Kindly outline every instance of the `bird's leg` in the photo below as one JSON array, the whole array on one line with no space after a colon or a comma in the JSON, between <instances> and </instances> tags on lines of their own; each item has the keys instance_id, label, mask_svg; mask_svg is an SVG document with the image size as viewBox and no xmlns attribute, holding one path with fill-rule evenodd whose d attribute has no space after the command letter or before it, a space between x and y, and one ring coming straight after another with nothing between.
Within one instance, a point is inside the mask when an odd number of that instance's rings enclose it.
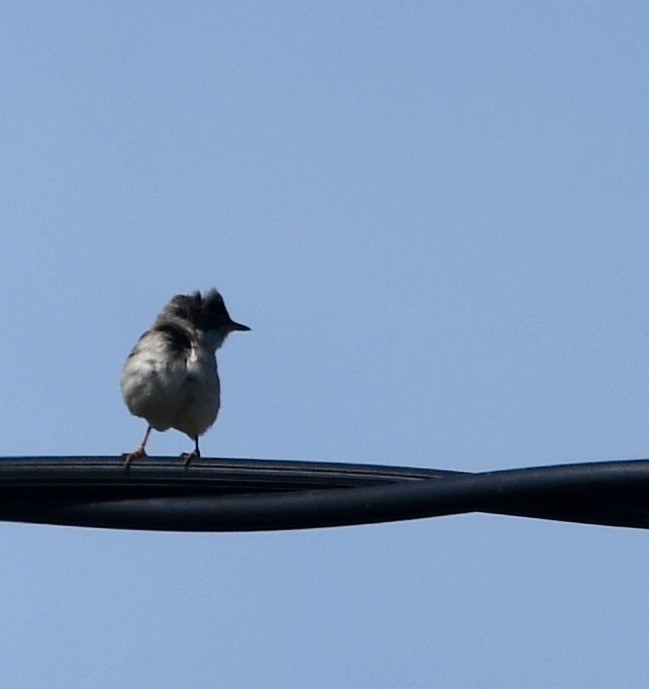
<instances>
[{"instance_id":1,"label":"bird's leg","mask_svg":"<svg viewBox=\"0 0 649 689\"><path fill-rule=\"evenodd\" d=\"M184 467L187 468L193 460L201 457L200 453L198 441L198 436L194 436L195 444L195 448L193 452L187 453L182 453L181 459L183 459Z\"/></svg>"},{"instance_id":2,"label":"bird's leg","mask_svg":"<svg viewBox=\"0 0 649 689\"><path fill-rule=\"evenodd\" d=\"M138 448L134 451L129 453L124 453L122 456L123 464L125 469L128 470L130 466L133 461L141 458L147 456L146 454L145 447L150 433L153 427L148 426L147 430L143 439L141 443Z\"/></svg>"}]
</instances>

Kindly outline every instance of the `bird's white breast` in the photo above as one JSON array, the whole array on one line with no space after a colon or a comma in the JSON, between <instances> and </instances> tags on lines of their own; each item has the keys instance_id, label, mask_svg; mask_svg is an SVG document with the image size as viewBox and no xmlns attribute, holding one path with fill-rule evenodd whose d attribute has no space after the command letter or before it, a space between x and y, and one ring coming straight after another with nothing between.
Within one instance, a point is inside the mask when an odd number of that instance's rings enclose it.
<instances>
[{"instance_id":1,"label":"bird's white breast","mask_svg":"<svg viewBox=\"0 0 649 689\"><path fill-rule=\"evenodd\" d=\"M129 409L134 415L145 418L152 427L160 431L175 428L192 437L202 435L216 420L220 404L220 388L215 353L206 349L198 343L194 343L187 357L171 355L164 341L148 332L140 341L125 365L121 381L122 394Z\"/></svg>"}]
</instances>

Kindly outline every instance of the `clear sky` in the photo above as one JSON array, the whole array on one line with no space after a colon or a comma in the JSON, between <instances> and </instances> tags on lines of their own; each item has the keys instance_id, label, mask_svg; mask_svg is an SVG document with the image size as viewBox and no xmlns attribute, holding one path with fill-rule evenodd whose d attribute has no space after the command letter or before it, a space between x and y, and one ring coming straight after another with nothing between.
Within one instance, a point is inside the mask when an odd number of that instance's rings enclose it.
<instances>
[{"instance_id":1,"label":"clear sky","mask_svg":"<svg viewBox=\"0 0 649 689\"><path fill-rule=\"evenodd\" d=\"M217 286L234 316L253 331L231 336L219 354L224 403L219 421L201 442L204 455L382 463L474 471L565 462L645 457L649 454L649 96L648 4L640 2L238 3L6 2L0 7L0 152L0 271L3 299L0 422L3 455L117 455L138 445L145 423L127 414L117 384L125 355L168 299L176 293ZM649 676L647 647L649 532L482 515L386 525L265 534L162 534L0 524L0 622L2 683L15 689L51 687L264 687L279 688L580 687L646 686ZM175 456L192 445L180 432L153 435L150 453Z\"/></svg>"}]
</instances>

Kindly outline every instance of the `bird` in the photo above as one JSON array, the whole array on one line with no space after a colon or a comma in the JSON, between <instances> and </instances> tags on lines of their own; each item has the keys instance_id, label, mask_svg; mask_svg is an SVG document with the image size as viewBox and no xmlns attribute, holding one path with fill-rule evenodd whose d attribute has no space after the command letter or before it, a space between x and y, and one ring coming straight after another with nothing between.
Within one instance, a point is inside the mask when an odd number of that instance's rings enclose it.
<instances>
[{"instance_id":1,"label":"bird","mask_svg":"<svg viewBox=\"0 0 649 689\"><path fill-rule=\"evenodd\" d=\"M152 327L141 336L126 360L120 382L122 397L132 415L146 419L148 425L144 438L136 450L122 455L124 469L129 469L133 461L146 456L146 444L152 429L162 432L172 428L187 434L194 442L194 450L180 455L186 469L195 458L200 458L199 439L215 422L220 408L220 384L215 353L230 333L236 331L250 331L249 327L231 319L221 295L215 288L203 293L196 291L188 295L180 294L173 297L157 317Z\"/></svg>"}]
</instances>

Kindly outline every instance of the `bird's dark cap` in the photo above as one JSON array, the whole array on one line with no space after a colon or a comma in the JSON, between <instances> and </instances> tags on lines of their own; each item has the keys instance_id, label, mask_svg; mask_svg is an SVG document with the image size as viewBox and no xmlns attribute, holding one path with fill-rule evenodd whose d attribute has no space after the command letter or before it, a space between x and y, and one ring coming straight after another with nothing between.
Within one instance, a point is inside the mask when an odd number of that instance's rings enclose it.
<instances>
[{"instance_id":1,"label":"bird's dark cap","mask_svg":"<svg viewBox=\"0 0 649 689\"><path fill-rule=\"evenodd\" d=\"M230 317L221 294L215 289L211 289L203 294L197 291L189 295L176 295L165 308L165 311L188 321L196 328L207 331L225 329L229 331L250 331L249 327L235 321Z\"/></svg>"}]
</instances>

